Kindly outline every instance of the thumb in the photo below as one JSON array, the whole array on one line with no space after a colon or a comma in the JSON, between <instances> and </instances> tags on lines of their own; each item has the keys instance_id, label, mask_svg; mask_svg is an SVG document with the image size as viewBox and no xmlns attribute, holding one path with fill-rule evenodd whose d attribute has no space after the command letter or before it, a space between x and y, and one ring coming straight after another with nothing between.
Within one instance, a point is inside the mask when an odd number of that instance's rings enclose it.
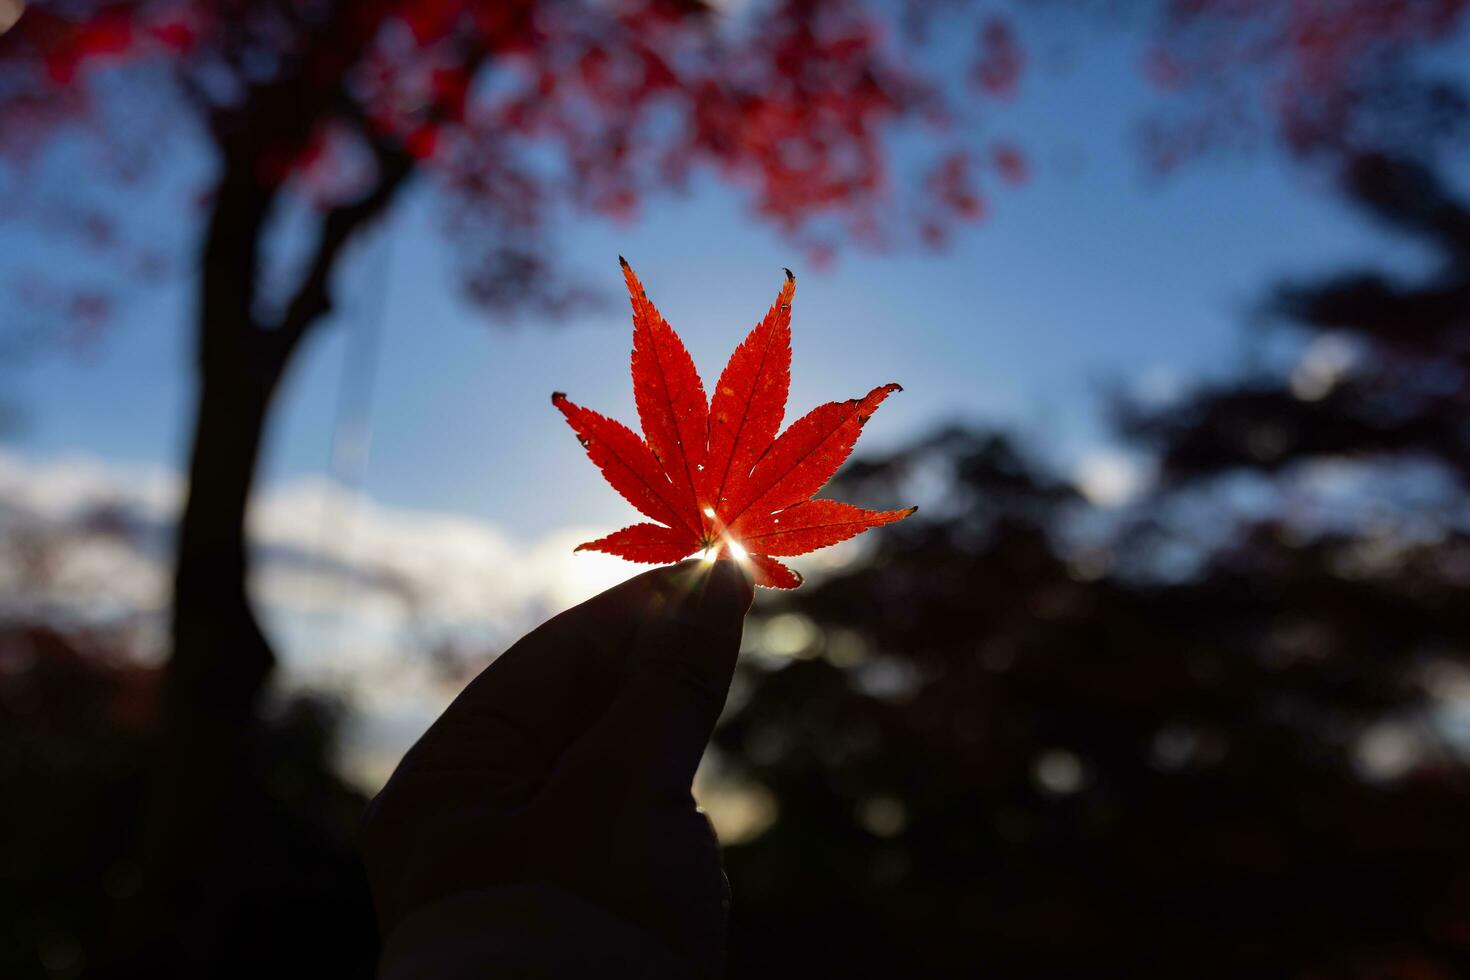
<instances>
[{"instance_id":1,"label":"thumb","mask_svg":"<svg viewBox=\"0 0 1470 980\"><path fill-rule=\"evenodd\" d=\"M733 560L710 562L689 561L670 571L636 629L629 652L627 676L607 712L585 737L584 744L621 778L628 780L627 790L686 798L696 769L724 705L739 650L744 616L753 599L753 585L747 572Z\"/></svg>"},{"instance_id":2,"label":"thumb","mask_svg":"<svg viewBox=\"0 0 1470 980\"><path fill-rule=\"evenodd\" d=\"M747 574L732 560L708 564L697 561L658 571L650 580L658 583L627 644L626 673L599 721L563 753L549 781L521 816L521 835L506 842L520 878L544 877L645 929L706 971L719 962L725 939L728 886L721 871L718 848L708 820L696 811L690 790L693 777L726 698L753 589Z\"/></svg>"}]
</instances>

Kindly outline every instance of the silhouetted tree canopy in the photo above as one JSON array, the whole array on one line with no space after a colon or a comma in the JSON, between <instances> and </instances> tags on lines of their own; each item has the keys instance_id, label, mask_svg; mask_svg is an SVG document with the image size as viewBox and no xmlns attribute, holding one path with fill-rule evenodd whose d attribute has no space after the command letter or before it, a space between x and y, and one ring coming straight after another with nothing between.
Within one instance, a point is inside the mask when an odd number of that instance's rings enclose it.
<instances>
[{"instance_id":1,"label":"silhouetted tree canopy","mask_svg":"<svg viewBox=\"0 0 1470 980\"><path fill-rule=\"evenodd\" d=\"M1429 273L1415 279L1373 269L1354 269L1317 280L1286 282L1271 293L1266 310L1281 324L1304 336L1303 358L1289 375L1236 378L1199 393L1187 406L1160 412L1124 408L1125 428L1159 447L1167 474L1185 478L1209 475L1231 467L1277 469L1311 459L1346 457L1364 461L1420 461L1436 464L1470 486L1470 383L1470 208L1435 172L1421 163L1374 154L1354 158L1344 170L1345 195L1368 217L1411 240L1435 257Z\"/></svg>"},{"instance_id":2,"label":"silhouetted tree canopy","mask_svg":"<svg viewBox=\"0 0 1470 980\"><path fill-rule=\"evenodd\" d=\"M881 505L929 487L936 505L881 535L869 558L793 596L757 630L747 690L716 739L725 763L772 797L775 820L762 836L729 851L736 903L736 976L894 975L1327 977L1459 977L1470 964L1470 787L1462 706L1470 683L1470 525L1465 493L1470 460L1466 207L1424 164L1378 156L1353 158L1344 185L1368 216L1417 239L1440 259L1423 280L1359 271L1274 288L1267 306L1302 337L1297 363L1205 386L1167 407L1123 406L1123 430L1160 457L1161 480L1149 496L1123 510L1098 510L1022 448L999 436L955 430L848 471L843 496Z\"/></svg>"},{"instance_id":3,"label":"silhouetted tree canopy","mask_svg":"<svg viewBox=\"0 0 1470 980\"><path fill-rule=\"evenodd\" d=\"M1220 518L1224 540L1180 571L1171 551L1197 546L1167 520L1172 489L1126 516L1099 514L1015 446L1000 437L952 432L856 473L842 493L878 503L906 472L945 473L945 490L908 525L887 529L869 558L794 595L752 630L754 657L717 744L724 764L772 797L775 821L758 838L727 851L734 894L734 976L1230 976L1456 976L1470 959L1470 847L1462 831L1470 812L1463 748L1447 741L1445 712L1470 678L1469 537L1451 527L1423 542L1365 523L1311 536L1288 520ZM1102 520L1116 525L1100 537L1086 525Z\"/></svg>"}]
</instances>

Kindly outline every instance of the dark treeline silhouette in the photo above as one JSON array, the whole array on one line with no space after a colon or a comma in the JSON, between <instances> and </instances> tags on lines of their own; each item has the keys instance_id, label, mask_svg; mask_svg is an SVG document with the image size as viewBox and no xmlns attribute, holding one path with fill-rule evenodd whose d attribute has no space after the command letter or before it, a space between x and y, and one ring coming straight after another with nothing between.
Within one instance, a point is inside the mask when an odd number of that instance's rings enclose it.
<instances>
[{"instance_id":1,"label":"dark treeline silhouette","mask_svg":"<svg viewBox=\"0 0 1470 980\"><path fill-rule=\"evenodd\" d=\"M1466 525L1469 211L1421 166L1375 157L1355 161L1346 178L1354 201L1444 257L1437 274L1417 283L1362 271L1281 287L1270 303L1305 337L1303 357L1288 374L1265 372L1202 389L1178 405L1121 411L1127 430L1160 453L1163 480L1151 497L1109 522L1012 438L956 429L848 471L842 493L880 505L923 480L944 482L937 505L882 535L872 559L796 594L781 609L814 624L796 657L747 669L748 693L715 739L728 761L773 794L780 816L763 836L726 854L735 891L734 976L970 975L982 968L1000 976L1445 977L1470 969L1470 775L1439 714L1470 678L1470 542ZM1357 478L1332 506L1304 499L1303 479L1346 471ZM1231 507L1247 486L1254 505Z\"/></svg>"},{"instance_id":2,"label":"dark treeline silhouette","mask_svg":"<svg viewBox=\"0 0 1470 980\"><path fill-rule=\"evenodd\" d=\"M10 804L0 809L0 834L6 859L0 878L0 976L20 978L171 976L373 976L378 937L354 837L367 799L332 772L341 707L316 697L273 699L260 721L260 733L231 776L230 846L194 873L215 883L216 899L205 911L171 910L147 898L136 840L149 829L148 802L157 732L160 670L137 665L114 636L70 633L11 623L0 629L0 780Z\"/></svg>"}]
</instances>

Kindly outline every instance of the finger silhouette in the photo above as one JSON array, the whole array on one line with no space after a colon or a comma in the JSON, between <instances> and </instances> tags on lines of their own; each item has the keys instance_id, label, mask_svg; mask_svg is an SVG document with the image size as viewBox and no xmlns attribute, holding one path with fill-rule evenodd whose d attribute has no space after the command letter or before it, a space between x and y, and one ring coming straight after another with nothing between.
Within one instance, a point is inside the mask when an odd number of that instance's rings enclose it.
<instances>
[{"instance_id":1,"label":"finger silhouette","mask_svg":"<svg viewBox=\"0 0 1470 980\"><path fill-rule=\"evenodd\" d=\"M709 565L682 566L666 580L666 586L636 630L628 657L628 674L610 708L586 738L588 752L608 771L623 773L630 792L687 798L695 771L722 710L735 667L745 615L754 595L750 578L736 562L725 560Z\"/></svg>"},{"instance_id":2,"label":"finger silhouette","mask_svg":"<svg viewBox=\"0 0 1470 980\"><path fill-rule=\"evenodd\" d=\"M495 863L527 879L539 873L649 932L670 948L704 964L718 962L723 948L728 892L714 835L690 795L692 779L724 704L754 588L747 574L732 561L718 561L712 566L693 563L674 569L631 641L626 677L606 713L559 761L552 777L507 838L515 855Z\"/></svg>"},{"instance_id":3,"label":"finger silhouette","mask_svg":"<svg viewBox=\"0 0 1470 980\"><path fill-rule=\"evenodd\" d=\"M464 792L466 772L472 772L480 796L509 805L517 805L542 780L562 751L601 717L628 670L628 653L642 621L659 608L681 566L657 569L635 577L551 619L511 647L471 682L407 755L400 770L424 777L440 771L453 776L457 792Z\"/></svg>"},{"instance_id":4,"label":"finger silhouette","mask_svg":"<svg viewBox=\"0 0 1470 980\"><path fill-rule=\"evenodd\" d=\"M372 871L385 929L409 907L491 875L491 866L500 860L493 844L507 814L528 803L545 781L555 761L603 715L628 672L629 653L641 622L658 611L687 571L679 566L656 569L635 577L555 617L516 643L476 677L407 753L365 814L363 845L375 854Z\"/></svg>"},{"instance_id":5,"label":"finger silhouette","mask_svg":"<svg viewBox=\"0 0 1470 980\"><path fill-rule=\"evenodd\" d=\"M692 777L725 700L753 590L749 578L731 562L688 562L642 574L554 618L513 646L476 678L414 746L369 809L364 843L376 856L370 870L385 930L407 911L438 896L494 883L550 877L607 906L638 905L629 917L658 930L677 948L679 931L692 929L697 908L713 907L697 921L719 923L721 875L713 840L688 795ZM703 853L703 870L682 869L697 880L684 891L713 884L716 892L681 912L692 921L667 928L675 919L652 895L632 897L626 885L646 877L660 850L654 837L675 854ZM673 847L675 837L693 843Z\"/></svg>"}]
</instances>

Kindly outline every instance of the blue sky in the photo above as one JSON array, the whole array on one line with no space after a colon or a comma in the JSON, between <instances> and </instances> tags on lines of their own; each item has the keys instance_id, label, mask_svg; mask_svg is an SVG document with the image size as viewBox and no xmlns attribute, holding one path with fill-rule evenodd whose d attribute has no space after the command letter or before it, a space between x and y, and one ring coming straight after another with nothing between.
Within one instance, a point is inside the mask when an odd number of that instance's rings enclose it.
<instances>
[{"instance_id":1,"label":"blue sky","mask_svg":"<svg viewBox=\"0 0 1470 980\"><path fill-rule=\"evenodd\" d=\"M1249 353L1243 314L1273 277L1376 258L1397 246L1350 213L1311 176L1272 155L1200 164L1162 182L1149 175L1132 140L1133 127L1160 98L1139 79L1130 38L1119 33L1072 52L1067 69L1037 68L1014 105L986 113L990 132L1021 144L1034 164L1027 187L993 190L990 215L942 252L881 255L844 251L831 271L804 270L797 248L746 214L739 193L709 180L684 197L655 197L633 225L580 222L557 230L562 263L610 295L607 310L555 324L501 325L457 299L447 244L435 234L435 204L421 193L404 201L382 233L363 243L342 275L342 310L295 367L275 416L262 478L267 485L327 471L345 364L367 331L381 331L371 365L371 453L360 486L383 505L471 515L528 538L572 523L614 527L632 513L600 480L547 400L554 389L634 424L627 360L630 328L615 256L626 254L709 380L772 299L786 264L798 271L791 413L895 379L906 386L867 429L860 450L892 447L950 419L1021 427L1062 467L1072 466L1108 442L1098 412L1102 382L1148 383L1225 372ZM4 374L26 421L7 441L29 457L83 454L128 464L178 465L187 435L190 283L181 277L168 287L133 291L118 323L90 357L51 356ZM139 224L165 236L192 227L195 211L164 193L131 207ZM0 272L12 275L45 257L34 238L0 229Z\"/></svg>"},{"instance_id":2,"label":"blue sky","mask_svg":"<svg viewBox=\"0 0 1470 980\"><path fill-rule=\"evenodd\" d=\"M1252 305L1274 279L1372 261L1414 270L1419 256L1350 212L1315 176L1272 154L1202 162L1162 182L1147 172L1132 133L1160 98L1139 79L1134 37L1099 32L1065 56L1042 55L1014 105L984 112L988 134L1020 144L1034 165L1028 186L992 191L989 216L940 253L876 255L847 250L829 272L803 268L800 250L748 216L738 193L709 179L685 196L653 198L635 224L578 223L557 229L560 265L609 294L607 309L556 324L500 324L456 298L451 246L438 236L436 203L421 192L404 201L381 231L361 243L341 273L338 314L312 339L289 377L273 418L250 530L259 549L252 589L284 659L283 682L343 691L360 713L345 758L365 787L375 787L457 688L417 655L447 639L482 657L547 615L630 575L633 567L607 556L571 554L573 544L630 522L632 510L603 483L547 399L552 390L636 424L627 366L631 330L615 257L626 254L710 381L780 287L783 265L798 272L790 418L816 404L896 380L905 386L866 428L858 452L894 447L952 419L1018 429L1060 469L1072 469L1113 451L1100 412L1104 384L1154 387L1227 374L1258 353L1261 336L1244 325ZM71 541L48 583L5 574L0 603L91 614L120 610L142 615L154 655L161 651L170 573L166 537L177 507L190 412L191 292L186 268L166 286L124 287L122 312L86 357L55 353L0 366L0 400L22 408L23 425L0 433L0 532L17 517ZM60 200L101 195L144 241L186 257L201 214L191 195L206 183L209 162L183 140L165 141L136 125L164 162L158 186L109 190L80 146L62 145L46 162L45 187ZM14 223L0 223L0 289L37 270L74 271L77 254ZM364 467L347 466L356 494L322 483L343 420L365 422L372 446ZM78 516L119 502L153 531L131 547L89 535ZM346 364L366 364L367 398L342 400ZM854 557L840 546L794 562L807 571Z\"/></svg>"}]
</instances>

